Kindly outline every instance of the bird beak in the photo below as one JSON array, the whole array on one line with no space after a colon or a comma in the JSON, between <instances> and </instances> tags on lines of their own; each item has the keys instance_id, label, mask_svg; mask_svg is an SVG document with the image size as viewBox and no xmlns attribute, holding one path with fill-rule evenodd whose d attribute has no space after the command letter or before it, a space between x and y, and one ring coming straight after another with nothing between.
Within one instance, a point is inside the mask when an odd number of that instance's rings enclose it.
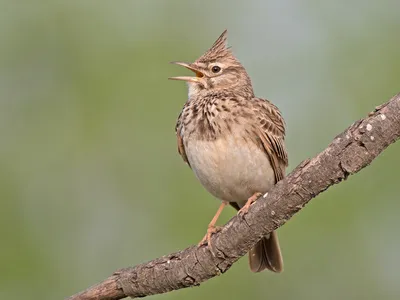
<instances>
[{"instance_id":1,"label":"bird beak","mask_svg":"<svg viewBox=\"0 0 400 300\"><path fill-rule=\"evenodd\" d=\"M191 64L186 63L182 62L170 62L173 64L179 65L184 67L190 70L196 74L196 77L187 76L171 77L167 79L174 80L180 80L190 82L199 83L202 81L199 79L204 77L204 74Z\"/></svg>"}]
</instances>

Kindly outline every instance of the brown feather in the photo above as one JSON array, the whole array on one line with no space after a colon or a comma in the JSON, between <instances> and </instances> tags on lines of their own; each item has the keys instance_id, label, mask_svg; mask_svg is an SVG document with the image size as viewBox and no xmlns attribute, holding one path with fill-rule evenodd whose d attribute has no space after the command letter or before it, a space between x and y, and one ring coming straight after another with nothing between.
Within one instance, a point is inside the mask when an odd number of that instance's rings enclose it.
<instances>
[{"instance_id":1,"label":"brown feather","mask_svg":"<svg viewBox=\"0 0 400 300\"><path fill-rule=\"evenodd\" d=\"M188 82L189 92L189 98L186 102L176 124L178 150L184 161L188 163L204 187L217 198L224 202L229 202L237 211L246 204L246 200L257 192L268 192L278 181L283 179L288 162L288 158L284 142L285 130L285 123L277 107L267 100L255 97L250 78L243 66L227 46L227 33L225 30L208 51L191 64L179 63L196 73L196 77L174 77L173 79L184 80ZM276 232L262 238L249 253L250 267L252 271L257 272L267 269L280 273L283 269L282 257Z\"/></svg>"},{"instance_id":2,"label":"brown feather","mask_svg":"<svg viewBox=\"0 0 400 300\"><path fill-rule=\"evenodd\" d=\"M285 170L288 164L288 158L284 143L285 127L284 121L277 107L268 101L260 98L255 98L258 108L258 114L261 115L259 122L259 126L257 127L256 134L261 141L264 149L269 158L275 173L276 181L277 182L283 179L285 175Z\"/></svg>"},{"instance_id":3,"label":"brown feather","mask_svg":"<svg viewBox=\"0 0 400 300\"><path fill-rule=\"evenodd\" d=\"M249 265L252 272L260 272L266 269L279 273L283 271L283 260L282 255L279 244L278 236L276 231L273 232L262 238L249 252ZM237 210L239 211L241 207L238 203L234 202L228 203Z\"/></svg>"},{"instance_id":4,"label":"brown feather","mask_svg":"<svg viewBox=\"0 0 400 300\"><path fill-rule=\"evenodd\" d=\"M183 140L180 134L178 132L177 134L177 138L178 152L181 156L183 158L184 162L186 162L189 166L190 168L190 164L187 157L184 146Z\"/></svg>"},{"instance_id":5,"label":"brown feather","mask_svg":"<svg viewBox=\"0 0 400 300\"><path fill-rule=\"evenodd\" d=\"M279 273L283 271L283 261L277 234L274 230L272 233L262 238L249 253L249 262L250 268L252 272L260 272L266 269L274 272Z\"/></svg>"}]
</instances>

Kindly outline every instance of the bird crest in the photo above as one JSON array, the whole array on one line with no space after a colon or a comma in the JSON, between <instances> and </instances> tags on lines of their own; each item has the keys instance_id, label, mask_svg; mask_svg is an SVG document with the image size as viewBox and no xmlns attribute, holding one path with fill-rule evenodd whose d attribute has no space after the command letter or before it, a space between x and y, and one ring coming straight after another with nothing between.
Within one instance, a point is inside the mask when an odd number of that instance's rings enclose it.
<instances>
[{"instance_id":1,"label":"bird crest","mask_svg":"<svg viewBox=\"0 0 400 300\"><path fill-rule=\"evenodd\" d=\"M227 30L224 30L224 31L218 38L211 47L211 48L206 51L201 57L196 60L196 63L200 63L214 61L219 59L220 58L225 58L230 57L234 59L234 57L230 49L231 48L227 46Z\"/></svg>"}]
</instances>

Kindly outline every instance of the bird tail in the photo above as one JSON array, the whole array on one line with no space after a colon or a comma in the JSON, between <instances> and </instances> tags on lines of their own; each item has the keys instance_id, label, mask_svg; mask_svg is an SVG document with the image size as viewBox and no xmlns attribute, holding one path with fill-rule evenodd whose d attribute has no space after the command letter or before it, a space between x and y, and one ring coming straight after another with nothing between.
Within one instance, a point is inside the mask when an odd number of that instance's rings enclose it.
<instances>
[{"instance_id":1,"label":"bird tail","mask_svg":"<svg viewBox=\"0 0 400 300\"><path fill-rule=\"evenodd\" d=\"M268 268L271 271L279 273L283 271L283 261L277 234L274 230L273 232L262 238L249 253L249 262L250 268L252 272L260 272Z\"/></svg>"}]
</instances>

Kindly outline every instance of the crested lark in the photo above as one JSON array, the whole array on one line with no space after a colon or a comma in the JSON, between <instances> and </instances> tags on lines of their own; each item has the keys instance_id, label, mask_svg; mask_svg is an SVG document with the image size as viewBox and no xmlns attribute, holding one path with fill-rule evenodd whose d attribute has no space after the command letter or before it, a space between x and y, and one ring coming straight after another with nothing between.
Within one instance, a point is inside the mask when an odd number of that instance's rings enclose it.
<instances>
[{"instance_id":1,"label":"crested lark","mask_svg":"<svg viewBox=\"0 0 400 300\"><path fill-rule=\"evenodd\" d=\"M250 79L245 69L226 45L227 31L225 30L209 50L193 63L173 62L195 72L195 77L182 76L169 78L188 82L188 98L178 119L176 127L178 150L184 161L190 166L201 183L212 194L223 202L208 227L207 233L201 243L206 242L210 245L210 237L216 230L215 224L224 207L228 204L239 210L239 214L245 214L254 200L262 193L268 192L279 180L283 179L288 162L284 141L285 123L277 107L267 100L255 96ZM259 241L249 254L249 262L252 272L259 272L266 269L276 272L283 271L283 262L276 232L272 232Z\"/></svg>"}]
</instances>

